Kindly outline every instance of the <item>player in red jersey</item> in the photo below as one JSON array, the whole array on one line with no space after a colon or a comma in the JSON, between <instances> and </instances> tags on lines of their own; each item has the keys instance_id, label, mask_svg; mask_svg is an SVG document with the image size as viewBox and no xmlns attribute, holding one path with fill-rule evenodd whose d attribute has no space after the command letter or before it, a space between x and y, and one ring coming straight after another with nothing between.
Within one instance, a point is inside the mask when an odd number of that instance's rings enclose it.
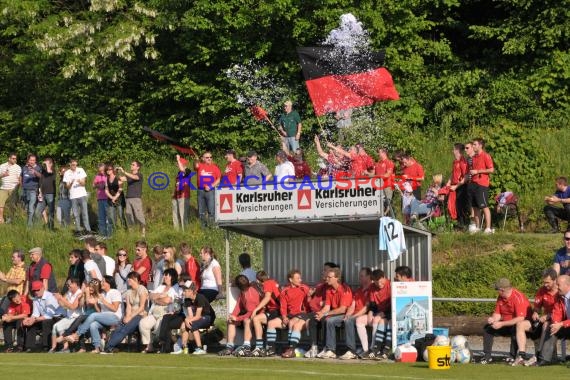
<instances>
[{"instance_id":1,"label":"player in red jersey","mask_svg":"<svg viewBox=\"0 0 570 380\"><path fill-rule=\"evenodd\" d=\"M344 150L341 146L336 146L329 142L327 145L330 149L336 152L349 159L351 164L350 173L350 178L366 177L370 176L374 169L374 162L370 156L366 152L362 144L357 144L349 148L349 151Z\"/></svg>"},{"instance_id":2,"label":"player in red jersey","mask_svg":"<svg viewBox=\"0 0 570 380\"><path fill-rule=\"evenodd\" d=\"M466 175L468 171L468 164L464 154L465 146L460 143L455 143L453 149L454 160L452 166L451 176L446 186L449 187L448 204L447 208L448 208L451 219L457 221L460 227L464 227L468 224L470 211L468 208L467 197Z\"/></svg>"},{"instance_id":3,"label":"player in red jersey","mask_svg":"<svg viewBox=\"0 0 570 380\"><path fill-rule=\"evenodd\" d=\"M472 159L472 167L470 171L472 185L469 189L469 197L473 213L473 223L475 228L479 228L481 215L482 210L485 220L485 228L484 232L488 234L495 232L491 228L491 215L488 203L488 196L490 181L490 174L494 172L494 165L491 157L488 153L484 151L484 140L480 138L475 138L472 143L473 150L475 154Z\"/></svg>"},{"instance_id":4,"label":"player in red jersey","mask_svg":"<svg viewBox=\"0 0 570 380\"><path fill-rule=\"evenodd\" d=\"M412 186L413 191L415 198L419 200L422 199L421 192L421 185L425 178L425 174L422 165L417 162L413 157L408 154L404 154L401 158L402 167L401 168L401 173L402 179L410 182Z\"/></svg>"},{"instance_id":5,"label":"player in red jersey","mask_svg":"<svg viewBox=\"0 0 570 380\"><path fill-rule=\"evenodd\" d=\"M263 356L263 325L267 325L268 322L280 316L279 304L280 288L276 280L270 278L268 274L263 270L256 273L256 280L257 284L253 284L262 290L263 296L258 306L252 311L252 321L254 329L255 339L255 347L252 352L252 356Z\"/></svg>"},{"instance_id":6,"label":"player in red jersey","mask_svg":"<svg viewBox=\"0 0 570 380\"><path fill-rule=\"evenodd\" d=\"M531 319L532 313L529 300L522 292L512 287L510 281L505 278L500 278L495 284L495 288L498 293L495 309L492 315L487 319L487 323L484 328L483 345L484 358L481 360L481 364L487 364L493 361L492 356L492 349L493 341L495 336L507 336L511 337L511 342L510 357L514 360L518 349L516 341L516 324L526 319Z\"/></svg>"},{"instance_id":7,"label":"player in red jersey","mask_svg":"<svg viewBox=\"0 0 570 380\"><path fill-rule=\"evenodd\" d=\"M266 355L269 356L273 355L275 351L275 341L276 329L287 327L289 332L289 347L283 352L282 357L287 358L291 358L295 357L295 350L300 340L302 330L311 316L309 312L309 294L310 290L308 286L302 283L301 272L297 269L293 269L288 274L289 285L283 288L279 300L280 304L279 317L275 318L268 322L267 335L267 348ZM270 333L273 338L271 342L269 341Z\"/></svg>"},{"instance_id":8,"label":"player in red jersey","mask_svg":"<svg viewBox=\"0 0 570 380\"><path fill-rule=\"evenodd\" d=\"M344 317L345 330L345 342L348 349L339 359L345 360L357 358L356 349L355 331L357 332L361 342L364 351L368 351L368 338L366 328L368 316L367 315L369 303L369 293L371 282L372 269L365 267L359 271L359 280L360 286L353 294L353 301L351 305L348 309Z\"/></svg>"},{"instance_id":9,"label":"player in red jersey","mask_svg":"<svg viewBox=\"0 0 570 380\"><path fill-rule=\"evenodd\" d=\"M250 346L252 334L251 329L251 317L253 312L260 303L260 295L256 288L250 285L249 279L243 275L238 275L235 279L234 283L240 291L240 294L233 311L228 317L227 334L227 339L226 348L218 353L219 356L226 356L234 354L237 356L251 356ZM234 341L236 334L236 328L243 325L244 331L244 340L242 346L235 348Z\"/></svg>"},{"instance_id":10,"label":"player in red jersey","mask_svg":"<svg viewBox=\"0 0 570 380\"><path fill-rule=\"evenodd\" d=\"M371 277L372 282L369 293L370 309L368 313L368 320L371 321L372 329L372 333L370 349L361 356L364 359L386 359L392 344L391 313L391 282L382 270L377 269L372 272Z\"/></svg>"},{"instance_id":11,"label":"player in red jersey","mask_svg":"<svg viewBox=\"0 0 570 380\"><path fill-rule=\"evenodd\" d=\"M345 313L352 303L352 291L346 284L342 283L340 267L329 269L326 278L328 289L327 287L325 302L323 308L314 315L309 324L310 334L312 341L311 351L316 348L317 325L316 322L320 321L322 327L326 328L326 339L325 346L321 352L316 356L319 358L336 358L336 327L340 326L343 322Z\"/></svg>"},{"instance_id":12,"label":"player in red jersey","mask_svg":"<svg viewBox=\"0 0 570 380\"><path fill-rule=\"evenodd\" d=\"M516 324L517 343L519 350L517 357L512 365L515 366L523 364L526 366L531 366L538 362L537 355L540 357L542 346L549 329L549 324L551 320L552 311L556 302L558 291L556 284L557 273L554 269L550 268L543 271L542 276L543 286L539 288L535 296L532 316L530 320L526 319ZM525 350L527 335L534 340L536 354L526 360Z\"/></svg>"},{"instance_id":13,"label":"player in red jersey","mask_svg":"<svg viewBox=\"0 0 570 380\"><path fill-rule=\"evenodd\" d=\"M570 300L570 277L567 275L561 275L557 277L556 283L558 290L558 295L552 313L552 319L547 339L545 340L541 354L542 359L536 365L541 366L553 364L554 352L558 339L570 339L570 320L569 316Z\"/></svg>"},{"instance_id":14,"label":"player in red jersey","mask_svg":"<svg viewBox=\"0 0 570 380\"><path fill-rule=\"evenodd\" d=\"M225 151L226 166L224 171L225 181L222 183L225 185L230 185L235 186L240 182L243 177L243 167L240 161L237 159L235 150L231 149Z\"/></svg>"},{"instance_id":15,"label":"player in red jersey","mask_svg":"<svg viewBox=\"0 0 570 380\"><path fill-rule=\"evenodd\" d=\"M411 282L415 281L413 277L411 268L407 266L399 266L395 268L395 272L394 281L399 282Z\"/></svg>"}]
</instances>

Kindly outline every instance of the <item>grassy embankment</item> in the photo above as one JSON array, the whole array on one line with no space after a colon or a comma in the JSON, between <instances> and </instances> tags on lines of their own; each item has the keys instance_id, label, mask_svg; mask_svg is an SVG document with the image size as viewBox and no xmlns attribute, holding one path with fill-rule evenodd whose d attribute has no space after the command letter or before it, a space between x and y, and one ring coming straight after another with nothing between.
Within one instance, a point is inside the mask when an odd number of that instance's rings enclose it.
<instances>
[{"instance_id":1,"label":"grassy embankment","mask_svg":"<svg viewBox=\"0 0 570 380\"><path fill-rule=\"evenodd\" d=\"M521 194L521 206L527 226L525 234L515 233L517 226L514 220L509 221L505 233L500 232L493 236L471 236L455 233L439 234L434 240L434 295L442 297L491 297L495 295L490 286L496 277L504 275L510 277L514 283L529 294L533 293L540 280L540 271L549 265L553 250L561 244L559 236L528 233L544 230L546 225L541 216L543 196L552 192L552 178L543 178L542 187L532 194ZM224 231L216 228L203 230L194 218L185 232L179 232L172 229L170 196L174 185L172 180L170 186L164 191L153 191L145 182L143 198L148 225L146 240L151 244L178 244L184 240L193 246L195 255L202 245L212 245L222 263L225 259ZM20 247L26 249L36 246L44 247L48 260L54 264L57 276L62 280L67 270L67 254L72 248L81 247L82 243L73 238L71 232L61 229L53 233L37 226L29 230L24 226L24 216L21 211L14 219L13 224L0 226L0 269L7 270L10 264L9 254L12 249ZM451 141L441 136L435 144L432 138L425 138L417 151L417 157L424 165L428 176L436 172L448 173L451 163ZM549 171L554 175L570 173L570 164L565 159L565 141L570 140L570 131L560 130L541 133L544 145L552 163ZM230 234L230 249L232 256L232 275L238 272L236 256L245 250L252 253L255 267L262 267L260 240ZM133 259L134 242L141 238L138 231L118 231L107 243L112 254L120 247L127 247ZM436 312L441 314L488 313L488 305L472 306L474 305L448 304L436 304ZM152 172L164 172L173 179L176 172L172 159L145 165L143 173L148 176ZM308 157L314 168L314 152L309 151ZM264 159L269 168L273 167L274 160ZM84 165L92 179L94 170ZM195 213L195 194L192 193L192 206ZM91 199L93 212L97 212L95 201ZM95 213L91 219L95 226L96 220ZM218 165L223 166L223 162L218 159Z\"/></svg>"}]
</instances>

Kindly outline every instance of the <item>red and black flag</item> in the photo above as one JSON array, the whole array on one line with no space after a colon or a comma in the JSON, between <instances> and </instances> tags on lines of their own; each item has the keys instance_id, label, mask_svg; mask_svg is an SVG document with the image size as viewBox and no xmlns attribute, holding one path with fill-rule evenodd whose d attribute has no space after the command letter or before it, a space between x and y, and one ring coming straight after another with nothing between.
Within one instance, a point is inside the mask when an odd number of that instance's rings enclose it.
<instances>
[{"instance_id":1,"label":"red and black flag","mask_svg":"<svg viewBox=\"0 0 570 380\"><path fill-rule=\"evenodd\" d=\"M281 135L273 123L270 119L266 110L264 110L261 106L257 105L254 105L249 108L254 118L258 121L262 121L266 120L275 131L280 135Z\"/></svg>"},{"instance_id":2,"label":"red and black flag","mask_svg":"<svg viewBox=\"0 0 570 380\"><path fill-rule=\"evenodd\" d=\"M192 148L188 146L184 146L174 139L155 130L146 127L141 128L146 132L150 134L153 138L159 141L167 143L179 152L185 154L193 156L198 157L196 152Z\"/></svg>"},{"instance_id":3,"label":"red and black flag","mask_svg":"<svg viewBox=\"0 0 570 380\"><path fill-rule=\"evenodd\" d=\"M261 107L257 105L254 105L250 107L250 111L254 117L257 121L269 120L269 118L267 112Z\"/></svg>"},{"instance_id":4,"label":"red and black flag","mask_svg":"<svg viewBox=\"0 0 570 380\"><path fill-rule=\"evenodd\" d=\"M350 108L370 105L379 101L398 100L399 96L390 74L385 68L381 67L384 61L384 52L366 52L362 54L343 54L341 49L326 46L324 47L301 47L297 49L307 88L317 116Z\"/></svg>"}]
</instances>

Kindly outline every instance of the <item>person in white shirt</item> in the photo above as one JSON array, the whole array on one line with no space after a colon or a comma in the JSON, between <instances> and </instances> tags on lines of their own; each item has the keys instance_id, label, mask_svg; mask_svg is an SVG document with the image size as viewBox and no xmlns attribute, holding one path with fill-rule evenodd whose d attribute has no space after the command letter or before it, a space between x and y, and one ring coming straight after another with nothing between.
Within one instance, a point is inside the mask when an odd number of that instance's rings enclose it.
<instances>
[{"instance_id":1,"label":"person in white shirt","mask_svg":"<svg viewBox=\"0 0 570 380\"><path fill-rule=\"evenodd\" d=\"M7 203L9 203L10 198L19 184L22 169L17 163L17 155L11 152L8 156L8 161L0 166L0 224L5 223L4 214L4 209Z\"/></svg>"},{"instance_id":2,"label":"person in white shirt","mask_svg":"<svg viewBox=\"0 0 570 380\"><path fill-rule=\"evenodd\" d=\"M84 282L87 286L91 281L93 279L97 279L101 281L103 278L103 276L94 260L92 260L89 251L83 250L81 254L81 257L84 264L85 282Z\"/></svg>"},{"instance_id":3,"label":"person in white shirt","mask_svg":"<svg viewBox=\"0 0 570 380\"><path fill-rule=\"evenodd\" d=\"M288 160L286 152L279 150L276 155L277 165L275 168L275 178L278 183L289 182L295 179L295 169L293 163Z\"/></svg>"},{"instance_id":4,"label":"person in white shirt","mask_svg":"<svg viewBox=\"0 0 570 380\"><path fill-rule=\"evenodd\" d=\"M223 291L221 267L212 248L208 246L203 246L200 251L201 265L200 277L201 275L201 285L199 293L204 295L210 303L214 301L219 294Z\"/></svg>"},{"instance_id":5,"label":"person in white shirt","mask_svg":"<svg viewBox=\"0 0 570 380\"><path fill-rule=\"evenodd\" d=\"M101 255L103 258L105 262L105 275L110 276L114 276L116 263L111 257L107 255L107 245L103 242L99 242L95 247L95 252Z\"/></svg>"},{"instance_id":6,"label":"person in white shirt","mask_svg":"<svg viewBox=\"0 0 570 380\"><path fill-rule=\"evenodd\" d=\"M67 280L67 286L68 290L64 296L58 293L54 294L60 305L61 306L66 309L66 317L55 323L52 329L52 344L49 353L53 353L56 352L58 340L57 341L58 336L63 334L81 314L80 304L82 293L80 280L76 278L71 278ZM61 352L68 353L67 342Z\"/></svg>"},{"instance_id":7,"label":"person in white shirt","mask_svg":"<svg viewBox=\"0 0 570 380\"><path fill-rule=\"evenodd\" d=\"M163 284L150 293L149 297L152 305L147 316L140 321L139 328L142 343L147 346L142 353L149 353L154 352L154 349L151 334L154 330L158 334L158 329L165 314L174 312L174 303L178 296L179 289L178 282L178 272L173 268L169 268L164 271L163 278Z\"/></svg>"},{"instance_id":8,"label":"person in white shirt","mask_svg":"<svg viewBox=\"0 0 570 380\"><path fill-rule=\"evenodd\" d=\"M238 258L239 263L242 268L241 275L245 275L251 283L256 281L256 273L251 267L251 256L247 253L243 252L245 253L240 254Z\"/></svg>"},{"instance_id":9,"label":"person in white shirt","mask_svg":"<svg viewBox=\"0 0 570 380\"><path fill-rule=\"evenodd\" d=\"M101 311L90 314L84 322L78 328L77 332L67 337L68 341L76 342L89 330L94 348L93 353L101 353L101 342L100 329L120 324L123 314L121 305L122 303L122 295L116 288L113 276L104 276L101 286L103 291L99 296L99 305Z\"/></svg>"},{"instance_id":10,"label":"person in white shirt","mask_svg":"<svg viewBox=\"0 0 570 380\"><path fill-rule=\"evenodd\" d=\"M85 187L87 176L83 168L79 167L77 160L73 159L70 162L70 169L67 170L64 175L63 180L69 190L69 199L71 200L73 215L74 215L76 231L81 232L81 219L83 222L83 226L87 233L91 233L88 214L88 195Z\"/></svg>"}]
</instances>

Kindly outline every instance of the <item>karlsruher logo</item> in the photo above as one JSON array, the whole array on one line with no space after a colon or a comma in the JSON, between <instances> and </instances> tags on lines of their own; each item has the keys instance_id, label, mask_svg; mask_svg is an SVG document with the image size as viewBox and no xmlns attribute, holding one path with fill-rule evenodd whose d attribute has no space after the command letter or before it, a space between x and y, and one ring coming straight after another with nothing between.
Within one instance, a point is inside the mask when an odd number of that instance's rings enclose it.
<instances>
[{"instance_id":1,"label":"karlsruher logo","mask_svg":"<svg viewBox=\"0 0 570 380\"><path fill-rule=\"evenodd\" d=\"M312 207L312 195L311 190L298 190L297 193L297 206L298 210L310 210Z\"/></svg>"}]
</instances>

